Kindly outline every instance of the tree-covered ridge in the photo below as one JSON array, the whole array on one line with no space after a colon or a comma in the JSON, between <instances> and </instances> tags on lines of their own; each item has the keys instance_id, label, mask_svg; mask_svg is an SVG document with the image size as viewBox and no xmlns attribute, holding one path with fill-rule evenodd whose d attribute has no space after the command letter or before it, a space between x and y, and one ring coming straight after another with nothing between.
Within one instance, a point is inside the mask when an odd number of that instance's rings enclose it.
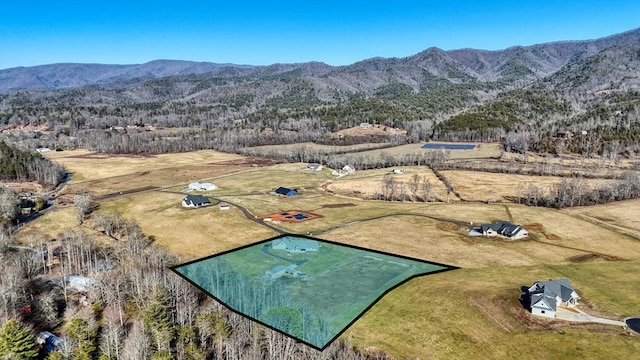
<instances>
[{"instance_id":1,"label":"tree-covered ridge","mask_svg":"<svg viewBox=\"0 0 640 360\"><path fill-rule=\"evenodd\" d=\"M57 184L64 178L65 172L63 167L43 157L39 154L35 152L20 149L5 142L0 142L0 180L5 181L35 181L45 185L53 186Z\"/></svg>"},{"instance_id":2,"label":"tree-covered ridge","mask_svg":"<svg viewBox=\"0 0 640 360\"><path fill-rule=\"evenodd\" d=\"M331 133L367 122L405 129L407 134L376 139L397 144L431 139L440 140L499 141L509 137L526 138L532 149L558 150L553 139L556 131L565 128L575 132L609 126L610 139L594 136L585 152L601 152L612 140L631 148L636 135L637 114L632 94L640 89L640 30L617 36L583 42L545 44L494 51L430 49L406 58L376 58L341 67L332 67L321 63L279 64L263 67L217 66L214 71L155 78L141 78L55 91L21 91L0 95L0 125L22 146L70 149L80 147L98 151L148 153L184 151L206 148L237 152L248 146L311 141L326 142ZM562 151L578 151L578 147L570 143ZM33 127L44 128L47 134L33 132ZM372 140L362 135L361 142Z\"/></svg>"}]
</instances>

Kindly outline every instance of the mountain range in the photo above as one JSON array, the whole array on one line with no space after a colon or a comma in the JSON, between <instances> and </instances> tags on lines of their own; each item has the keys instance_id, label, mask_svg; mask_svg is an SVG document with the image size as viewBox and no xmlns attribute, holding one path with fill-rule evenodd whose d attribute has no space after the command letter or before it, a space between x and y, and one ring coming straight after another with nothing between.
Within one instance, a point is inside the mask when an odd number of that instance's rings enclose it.
<instances>
[{"instance_id":1,"label":"mountain range","mask_svg":"<svg viewBox=\"0 0 640 360\"><path fill-rule=\"evenodd\" d=\"M593 129L603 136L580 144L573 151L600 151L614 140L625 146L637 147L640 134L640 28L593 40L555 42L528 46L517 46L495 51L464 49L446 51L436 48L429 48L415 55L399 58L372 58L344 66L332 66L319 62L260 66L165 60L158 60L138 65L56 64L0 70L0 124L13 126L47 123L67 127L65 133L89 129L104 129L116 125L150 124L165 127L199 127L203 129L253 129L259 132L267 128L298 133L300 140L318 139L324 134L365 122L379 123L407 129L407 142L428 139L490 141L529 134L532 142L540 143L543 129L548 135L561 128L582 132ZM540 145L542 151L550 151L553 144ZM266 139L253 139L252 144L259 144ZM289 138L269 141L294 141Z\"/></svg>"},{"instance_id":2,"label":"mountain range","mask_svg":"<svg viewBox=\"0 0 640 360\"><path fill-rule=\"evenodd\" d=\"M336 67L317 62L294 64L278 64L267 66L258 66L170 60L158 60L136 65L113 65L64 63L26 67L18 67L0 70L0 93L22 90L47 90L79 87L88 85L117 86L159 78L195 74L205 74L224 77L245 76L257 77L274 75L343 78L355 84L361 83L370 86L385 81L383 72L396 77L398 81L416 88L423 79L421 72L426 71L433 75L455 82L480 81L484 82L505 79L534 79L546 77L569 65L591 57L608 48L621 45L640 45L640 28L626 32L594 40L554 42L528 46L517 46L495 51L464 49L446 51L436 48L430 48L412 56L401 58L372 58L349 65Z\"/></svg>"}]
</instances>

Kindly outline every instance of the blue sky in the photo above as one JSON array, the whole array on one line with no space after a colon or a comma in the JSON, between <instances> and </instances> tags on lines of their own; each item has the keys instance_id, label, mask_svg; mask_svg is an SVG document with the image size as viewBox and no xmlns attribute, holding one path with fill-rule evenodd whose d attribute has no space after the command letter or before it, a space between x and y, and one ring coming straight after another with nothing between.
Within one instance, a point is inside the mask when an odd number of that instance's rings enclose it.
<instances>
[{"instance_id":1,"label":"blue sky","mask_svg":"<svg viewBox=\"0 0 640 360\"><path fill-rule=\"evenodd\" d=\"M124 64L141 63L157 59L172 59L258 65L318 60L333 65L344 65L375 56L390 57L410 56L432 46L447 50L467 47L492 50L551 41L593 39L640 27L640 1L539 0L519 1L444 1L379 1L375 0L363 1L245 1L238 5L233 2L203 1L85 1L18 1L4 0L0 6L0 69L63 62Z\"/></svg>"}]
</instances>

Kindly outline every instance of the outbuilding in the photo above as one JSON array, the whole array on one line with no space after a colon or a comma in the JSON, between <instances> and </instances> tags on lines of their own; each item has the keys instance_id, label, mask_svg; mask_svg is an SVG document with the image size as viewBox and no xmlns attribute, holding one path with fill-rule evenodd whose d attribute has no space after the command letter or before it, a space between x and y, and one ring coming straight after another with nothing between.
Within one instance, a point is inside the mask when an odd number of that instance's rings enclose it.
<instances>
[{"instance_id":1,"label":"outbuilding","mask_svg":"<svg viewBox=\"0 0 640 360\"><path fill-rule=\"evenodd\" d=\"M275 194L288 197L292 197L298 195L297 189L291 189L283 187L279 187L275 190Z\"/></svg>"}]
</instances>

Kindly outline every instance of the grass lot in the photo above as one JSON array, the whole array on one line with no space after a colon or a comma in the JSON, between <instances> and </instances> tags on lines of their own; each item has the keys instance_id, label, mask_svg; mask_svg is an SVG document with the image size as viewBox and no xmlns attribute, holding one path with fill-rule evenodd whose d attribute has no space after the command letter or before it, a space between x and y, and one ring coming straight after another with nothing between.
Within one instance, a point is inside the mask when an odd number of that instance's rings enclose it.
<instances>
[{"instance_id":1,"label":"grass lot","mask_svg":"<svg viewBox=\"0 0 640 360\"><path fill-rule=\"evenodd\" d=\"M338 194L366 198L373 198L382 192L382 181L384 176L390 173L389 169L379 169L375 170L359 171L354 174L333 180L326 188ZM400 184L404 184L407 188L407 195L409 199L412 195L408 188L412 178L417 173L420 177L421 183L425 177L432 183L432 198L446 199L446 186L436 177L432 171L425 167L397 167L406 171L404 174L393 174L393 179ZM422 197L423 193L422 189L418 189L418 197Z\"/></svg>"},{"instance_id":2,"label":"grass lot","mask_svg":"<svg viewBox=\"0 0 640 360\"><path fill-rule=\"evenodd\" d=\"M497 267L478 269L463 269L414 279L387 295L348 330L343 336L363 348L375 347L390 350L396 357L449 359L472 358L500 359L507 358L530 359L550 358L557 359L577 359L629 358L640 351L640 343L636 336L629 336L620 328L593 324L571 325L561 321L534 318L522 308L518 301L520 285L530 286L532 281L551 278L568 277L584 300L588 301L589 313L615 318L640 314L640 296L635 285L638 279L628 274L640 272L640 261L628 263L621 262L556 266L516 267Z\"/></svg>"},{"instance_id":3,"label":"grass lot","mask_svg":"<svg viewBox=\"0 0 640 360\"><path fill-rule=\"evenodd\" d=\"M496 158L500 156L501 152L499 143L482 143L473 150L453 150L449 151L450 159L471 159ZM395 156L401 156L432 151L442 151L440 150L434 150L422 149L421 147L425 143L421 143L417 144L408 144L390 148L360 152L359 155L377 157L384 153Z\"/></svg>"},{"instance_id":4,"label":"grass lot","mask_svg":"<svg viewBox=\"0 0 640 360\"><path fill-rule=\"evenodd\" d=\"M73 174L72 183L92 180L109 178L165 168L170 168L186 166L201 166L205 164L240 159L239 155L223 153L211 150L205 150L186 153L166 154L143 156L125 155L121 156L95 153L84 150L75 150L59 152L55 151L44 153L45 156L62 164Z\"/></svg>"},{"instance_id":5,"label":"grass lot","mask_svg":"<svg viewBox=\"0 0 640 360\"><path fill-rule=\"evenodd\" d=\"M380 143L366 143L353 145L337 146L317 144L309 142L308 143L273 145L268 145L252 147L250 149L258 152L258 153L271 151L275 151L279 153L289 153L293 150L299 151L301 148L312 152L317 152L330 154L361 151L365 149L374 149L385 145Z\"/></svg>"},{"instance_id":6,"label":"grass lot","mask_svg":"<svg viewBox=\"0 0 640 360\"><path fill-rule=\"evenodd\" d=\"M58 233L64 232L67 229L76 229L79 225L76 210L72 207L67 207L69 208L58 209L48 212L35 221L25 224L17 234L19 240L24 241L32 234L41 234L45 239L50 240L55 239Z\"/></svg>"},{"instance_id":7,"label":"grass lot","mask_svg":"<svg viewBox=\"0 0 640 360\"><path fill-rule=\"evenodd\" d=\"M169 251L182 256L185 261L227 250L274 236L274 232L259 225L245 218L236 207L226 211L220 211L217 206L195 209L186 209L181 207L182 194L178 194L159 192L148 192L101 203L101 211L112 211L120 213L128 220L134 220L139 223L146 234L156 238L156 244L165 248Z\"/></svg>"},{"instance_id":8,"label":"grass lot","mask_svg":"<svg viewBox=\"0 0 640 360\"><path fill-rule=\"evenodd\" d=\"M391 170L360 172L332 182L329 186L337 195L328 194L322 187L331 177L328 171L314 173L302 171L306 164L283 164L260 168L232 164L229 171L203 170L193 175L178 175L189 167L197 167L195 160L210 162L238 157L212 152L167 155L162 162L156 158L123 158L124 167L111 158L72 157L83 152L51 152L49 156L57 158L74 172L74 182L82 181L105 193L137 188L144 184L181 190L187 181L209 179L221 187L208 194L246 207L254 215L291 210L309 211L324 217L299 223L274 225L293 233L314 233L325 239L462 267L458 270L414 279L388 294L343 336L362 348L382 348L397 357L519 359L632 358L640 352L640 341L621 329L602 325L572 325L559 321L532 318L518 303L519 287L550 278L567 277L583 299L582 309L592 314L617 319L640 314L640 239L640 200L562 211L511 204L453 203L395 203L365 200L343 195L365 190ZM100 202L100 211L118 211L126 218L138 222L146 234L155 236L157 244L187 260L227 250L274 236L274 232L246 219L237 208L222 212L216 206L200 209L184 209L179 205L184 194L150 191L114 197ZM500 174L447 171L446 175L463 197L485 200L486 190L492 187L494 199L512 194L519 182L544 182L547 178ZM452 219L476 224L509 219L530 229L531 240L514 241L468 236L466 227L428 217ZM51 238L68 227L77 227L74 208L64 208L48 213L19 231L20 238L38 231ZM299 188L301 196L285 198L266 194L279 186ZM397 178L409 177L420 168L407 168L407 173Z\"/></svg>"},{"instance_id":9,"label":"grass lot","mask_svg":"<svg viewBox=\"0 0 640 360\"><path fill-rule=\"evenodd\" d=\"M472 200L487 201L490 196L493 201L508 201L507 197L515 197L519 195L519 186L523 185L534 184L539 187L550 189L554 184L559 183L562 179L561 177L547 176L535 176L482 172L451 170L441 172L450 182L455 190L466 200ZM590 179L583 180L592 186L612 182L612 180Z\"/></svg>"},{"instance_id":10,"label":"grass lot","mask_svg":"<svg viewBox=\"0 0 640 360\"><path fill-rule=\"evenodd\" d=\"M583 216L592 221L594 221L601 225L610 226L640 238L640 200L636 199L589 207L581 207L564 210L565 212L579 216Z\"/></svg>"}]
</instances>

